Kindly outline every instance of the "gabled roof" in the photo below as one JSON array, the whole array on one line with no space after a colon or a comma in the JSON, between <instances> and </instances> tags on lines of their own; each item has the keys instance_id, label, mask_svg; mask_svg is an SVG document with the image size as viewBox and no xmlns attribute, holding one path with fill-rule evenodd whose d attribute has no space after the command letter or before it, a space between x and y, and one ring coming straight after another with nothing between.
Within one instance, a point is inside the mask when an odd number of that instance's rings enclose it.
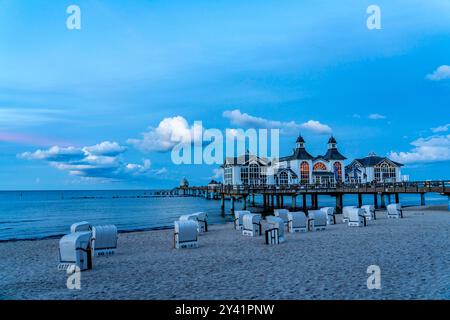
<instances>
[{"instance_id":1,"label":"gabled roof","mask_svg":"<svg viewBox=\"0 0 450 320\"><path fill-rule=\"evenodd\" d=\"M291 175L294 179L299 177L297 175L291 168L282 168L280 169L279 169L275 175L278 175L283 172L287 171L291 173Z\"/></svg>"},{"instance_id":2,"label":"gabled roof","mask_svg":"<svg viewBox=\"0 0 450 320\"><path fill-rule=\"evenodd\" d=\"M389 162L395 165L400 167L404 165L403 164L396 162L393 161L386 157L382 157L374 155L371 155L364 158L358 159L353 160L357 162L360 164L364 167L372 167L377 165L385 161Z\"/></svg>"},{"instance_id":3,"label":"gabled roof","mask_svg":"<svg viewBox=\"0 0 450 320\"><path fill-rule=\"evenodd\" d=\"M305 148L296 148L291 156L284 157L280 158L280 162L284 161L297 160L312 160L314 157L310 154L307 152Z\"/></svg>"},{"instance_id":4,"label":"gabled roof","mask_svg":"<svg viewBox=\"0 0 450 320\"><path fill-rule=\"evenodd\" d=\"M323 157L323 159L328 160L346 160L347 158L340 153L336 148L329 148L327 152Z\"/></svg>"},{"instance_id":5,"label":"gabled roof","mask_svg":"<svg viewBox=\"0 0 450 320\"><path fill-rule=\"evenodd\" d=\"M244 166L250 164L248 163L253 161L256 162L260 165L266 166L270 164L267 158L261 157L247 153L244 155L242 155L238 157L227 157L222 167L229 165L235 165Z\"/></svg>"}]
</instances>

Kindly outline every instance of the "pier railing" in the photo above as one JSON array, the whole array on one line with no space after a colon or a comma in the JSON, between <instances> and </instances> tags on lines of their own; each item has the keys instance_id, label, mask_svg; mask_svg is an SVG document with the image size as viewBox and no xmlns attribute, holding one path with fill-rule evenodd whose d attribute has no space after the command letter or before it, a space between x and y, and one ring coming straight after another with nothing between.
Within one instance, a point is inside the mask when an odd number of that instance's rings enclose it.
<instances>
[{"instance_id":1,"label":"pier railing","mask_svg":"<svg viewBox=\"0 0 450 320\"><path fill-rule=\"evenodd\" d=\"M386 183L362 183L358 184L354 183L330 184L323 185L311 184L301 184L285 186L265 185L241 185L237 186L229 185L198 187L189 187L188 190L195 190L207 192L212 192L221 194L236 195L261 194L287 194L318 193L328 194L341 193L351 194L352 193L427 193L431 192L450 195L450 179L443 181L422 181L408 182Z\"/></svg>"}]
</instances>

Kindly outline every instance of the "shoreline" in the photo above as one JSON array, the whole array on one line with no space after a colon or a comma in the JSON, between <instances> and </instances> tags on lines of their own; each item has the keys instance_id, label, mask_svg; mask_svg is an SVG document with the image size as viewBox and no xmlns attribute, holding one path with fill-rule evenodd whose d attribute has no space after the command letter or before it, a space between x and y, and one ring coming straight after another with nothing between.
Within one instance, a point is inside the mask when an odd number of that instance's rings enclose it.
<instances>
[{"instance_id":1,"label":"shoreline","mask_svg":"<svg viewBox=\"0 0 450 320\"><path fill-rule=\"evenodd\" d=\"M59 239L68 233L63 233L55 235L47 236L39 238L19 239L14 239L0 240L0 244L2 243L15 242L25 242L32 241L30 242L36 241L54 239ZM144 232L164 230L172 230L175 228L172 226L164 226L160 227L139 228L130 230L119 230L118 233L121 234L125 234L139 232ZM448 210L446 205L430 205L422 206L406 205L402 208L409 209L418 209L427 211L431 210L442 211ZM229 223L224 221L223 223L212 223L207 225L221 225ZM250 211L253 211L250 209L261 209L260 207L257 206L249 208ZM377 209L377 211L382 211L385 209ZM302 211L300 208L296 211ZM340 215L336 215L339 217Z\"/></svg>"},{"instance_id":2,"label":"shoreline","mask_svg":"<svg viewBox=\"0 0 450 320\"><path fill-rule=\"evenodd\" d=\"M169 229L123 233L119 235L117 252L114 256L96 258L93 269L81 273L82 290L70 290L66 288L67 274L57 270L59 242L55 239L0 243L0 254L3 258L0 280L0 299L76 300L119 299L186 300L232 300L236 299L253 300L291 300L304 299L308 300L413 299L450 299L450 266L448 262L450 258L450 216L450 212L417 207L404 210L405 219L397 220L387 219L385 211L378 211L377 221L369 221L369 226L364 228L351 228L339 221L337 225L329 226L325 231L291 234L286 234L286 242L276 246L266 246L262 237L255 238L242 236L241 232L234 230L232 223L212 225L208 233L200 235L198 249L173 250L173 232ZM371 265L377 265L381 267L382 290L367 290L367 267Z\"/></svg>"}]
</instances>

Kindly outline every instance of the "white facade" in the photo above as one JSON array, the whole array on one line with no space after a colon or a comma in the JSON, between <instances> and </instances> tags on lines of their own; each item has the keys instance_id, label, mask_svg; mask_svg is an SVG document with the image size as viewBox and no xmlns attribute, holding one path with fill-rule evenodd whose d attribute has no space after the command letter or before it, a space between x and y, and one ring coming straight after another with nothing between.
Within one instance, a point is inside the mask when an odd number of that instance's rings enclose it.
<instances>
[{"instance_id":1,"label":"white facade","mask_svg":"<svg viewBox=\"0 0 450 320\"><path fill-rule=\"evenodd\" d=\"M329 139L327 153L323 156L314 157L307 152L305 148L305 140L300 136L297 140L295 148L291 156L281 158L270 163L267 159L248 154L235 158L227 158L222 168L222 171L225 185L277 185L281 186L286 185L299 185L316 184L325 185L345 182L345 167L344 162L346 158L338 152L336 140L332 137Z\"/></svg>"},{"instance_id":2,"label":"white facade","mask_svg":"<svg viewBox=\"0 0 450 320\"><path fill-rule=\"evenodd\" d=\"M402 164L393 161L385 157L380 157L372 153L366 157L361 159L356 159L346 167L346 181L350 183L394 182L402 182L404 179L401 174L401 170Z\"/></svg>"}]
</instances>

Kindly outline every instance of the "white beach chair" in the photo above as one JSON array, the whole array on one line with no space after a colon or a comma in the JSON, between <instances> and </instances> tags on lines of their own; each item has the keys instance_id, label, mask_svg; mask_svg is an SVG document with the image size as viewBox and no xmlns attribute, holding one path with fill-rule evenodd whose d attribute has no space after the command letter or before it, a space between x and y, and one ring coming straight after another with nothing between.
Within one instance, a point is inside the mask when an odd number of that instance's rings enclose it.
<instances>
[{"instance_id":1,"label":"white beach chair","mask_svg":"<svg viewBox=\"0 0 450 320\"><path fill-rule=\"evenodd\" d=\"M104 225L100 226L92 226L92 249L95 256L106 256L115 254L117 247L117 242L118 236L117 227L114 225Z\"/></svg>"},{"instance_id":2,"label":"white beach chair","mask_svg":"<svg viewBox=\"0 0 450 320\"><path fill-rule=\"evenodd\" d=\"M234 214L235 217L234 222L234 226L236 230L242 230L243 228L243 216L247 214L251 214L251 212L249 211L235 211Z\"/></svg>"},{"instance_id":3,"label":"white beach chair","mask_svg":"<svg viewBox=\"0 0 450 320\"><path fill-rule=\"evenodd\" d=\"M276 217L280 217L283 221L285 225L288 225L289 220L288 218L289 210L285 209L276 209L274 210L274 214Z\"/></svg>"},{"instance_id":4,"label":"white beach chair","mask_svg":"<svg viewBox=\"0 0 450 320\"><path fill-rule=\"evenodd\" d=\"M82 222L75 223L71 225L70 229L70 233L72 233L84 231L91 231L91 227L90 223L86 221L82 221Z\"/></svg>"},{"instance_id":5,"label":"white beach chair","mask_svg":"<svg viewBox=\"0 0 450 320\"><path fill-rule=\"evenodd\" d=\"M208 225L207 221L208 217L207 213L203 212L198 212L191 215L198 217L197 218L197 219L199 226L199 231L202 232L207 232L208 230Z\"/></svg>"},{"instance_id":6,"label":"white beach chair","mask_svg":"<svg viewBox=\"0 0 450 320\"><path fill-rule=\"evenodd\" d=\"M327 225L327 215L324 211L320 210L310 210L308 213L308 218L313 221L312 222L311 229L312 230L316 231L325 230Z\"/></svg>"},{"instance_id":7,"label":"white beach chair","mask_svg":"<svg viewBox=\"0 0 450 320\"><path fill-rule=\"evenodd\" d=\"M367 220L376 220L375 210L375 206L373 205L365 205L360 208L364 210L365 210L365 215Z\"/></svg>"},{"instance_id":8,"label":"white beach chair","mask_svg":"<svg viewBox=\"0 0 450 320\"><path fill-rule=\"evenodd\" d=\"M322 211L326 214L327 218L327 223L328 225L332 225L336 224L335 208L333 207L326 207L319 209Z\"/></svg>"},{"instance_id":9,"label":"white beach chair","mask_svg":"<svg viewBox=\"0 0 450 320\"><path fill-rule=\"evenodd\" d=\"M178 249L193 248L198 248L198 223L193 220L181 220L174 222L174 248Z\"/></svg>"},{"instance_id":10,"label":"white beach chair","mask_svg":"<svg viewBox=\"0 0 450 320\"><path fill-rule=\"evenodd\" d=\"M206 232L207 230L207 216L206 214L202 212L199 212L197 213L185 215L180 216L179 220L182 221L187 221L189 220L194 221L197 223L198 231L199 233Z\"/></svg>"},{"instance_id":11,"label":"white beach chair","mask_svg":"<svg viewBox=\"0 0 450 320\"><path fill-rule=\"evenodd\" d=\"M248 236L256 237L261 235L261 219L262 219L260 214L245 214L243 217L243 233L241 234Z\"/></svg>"},{"instance_id":12,"label":"white beach chair","mask_svg":"<svg viewBox=\"0 0 450 320\"><path fill-rule=\"evenodd\" d=\"M284 225L285 225L283 219L279 217L271 216L267 216L266 219L269 225L269 230L266 231L266 244L277 244L285 242ZM273 229L275 229L278 231L274 232L273 233Z\"/></svg>"},{"instance_id":13,"label":"white beach chair","mask_svg":"<svg viewBox=\"0 0 450 320\"><path fill-rule=\"evenodd\" d=\"M343 222L345 223L349 221L349 213L352 209L356 209L358 207L354 206L347 206L343 207Z\"/></svg>"},{"instance_id":14,"label":"white beach chair","mask_svg":"<svg viewBox=\"0 0 450 320\"><path fill-rule=\"evenodd\" d=\"M303 232L307 232L307 220L306 216L304 212L291 212L288 214L288 218L289 222L288 225L288 229L290 233Z\"/></svg>"},{"instance_id":15,"label":"white beach chair","mask_svg":"<svg viewBox=\"0 0 450 320\"><path fill-rule=\"evenodd\" d=\"M367 226L367 223L364 210L359 208L355 208L350 210L349 211L349 215L348 226L354 227L353 226L359 227L363 227Z\"/></svg>"},{"instance_id":16,"label":"white beach chair","mask_svg":"<svg viewBox=\"0 0 450 320\"><path fill-rule=\"evenodd\" d=\"M82 271L92 269L92 263L91 240L92 233L89 231L82 231L69 234L62 237L59 242L59 249L60 263L58 267L59 270L67 270L70 266L74 265Z\"/></svg>"},{"instance_id":17,"label":"white beach chair","mask_svg":"<svg viewBox=\"0 0 450 320\"><path fill-rule=\"evenodd\" d=\"M388 205L387 210L387 212L388 218L392 218L397 219L403 218L403 212L402 207L400 203L395 203L397 204L392 204Z\"/></svg>"}]
</instances>

